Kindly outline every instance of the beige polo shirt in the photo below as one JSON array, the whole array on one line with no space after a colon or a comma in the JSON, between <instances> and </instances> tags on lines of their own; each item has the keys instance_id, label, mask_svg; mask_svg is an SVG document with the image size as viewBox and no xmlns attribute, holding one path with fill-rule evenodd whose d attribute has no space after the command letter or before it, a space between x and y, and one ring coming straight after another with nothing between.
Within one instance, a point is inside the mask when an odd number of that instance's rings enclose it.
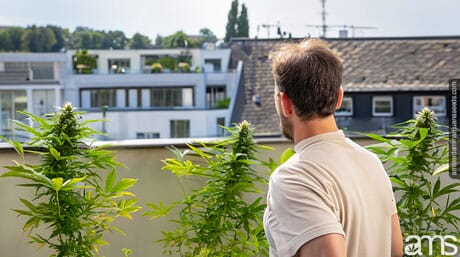
<instances>
[{"instance_id":1,"label":"beige polo shirt","mask_svg":"<svg viewBox=\"0 0 460 257\"><path fill-rule=\"evenodd\" d=\"M270 245L270 257L285 257L294 256L303 244L322 235L333 233L344 235L348 257L384 257L391 256L391 216L397 212L394 197L389 179L378 157L345 137L342 131L323 134L308 138L298 143L295 147L296 154L274 172L270 178L264 222L265 232Z\"/></svg>"}]
</instances>

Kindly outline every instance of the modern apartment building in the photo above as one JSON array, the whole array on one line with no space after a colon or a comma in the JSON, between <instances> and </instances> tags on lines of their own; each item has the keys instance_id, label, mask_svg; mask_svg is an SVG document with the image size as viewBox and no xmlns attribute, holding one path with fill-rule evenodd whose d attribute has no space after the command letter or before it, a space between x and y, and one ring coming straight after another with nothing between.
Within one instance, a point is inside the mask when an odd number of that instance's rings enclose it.
<instances>
[{"instance_id":1,"label":"modern apartment building","mask_svg":"<svg viewBox=\"0 0 460 257\"><path fill-rule=\"evenodd\" d=\"M241 64L233 69L229 68L231 49L159 49L137 50L88 50L88 54L95 59L97 65L86 74L82 74L81 69L85 67L78 63L76 50L71 50L65 53L47 54L20 54L16 53L0 54L0 92L2 108L1 135L12 136L15 132L9 119L21 120L25 118L15 111L24 110L40 115L52 111L55 106L60 106L65 102L70 102L85 112L84 119L103 119L106 121L93 124L94 128L106 132L104 139L118 140L122 139L153 138L208 137L224 135L221 125L229 125L232 107L242 69ZM161 71L151 69L153 63L167 63Z\"/></svg>"},{"instance_id":2,"label":"modern apartment building","mask_svg":"<svg viewBox=\"0 0 460 257\"><path fill-rule=\"evenodd\" d=\"M37 115L41 115L53 111L55 106L60 106L62 103L62 93L64 88L66 60L66 55L61 53L2 53L0 56L0 135L8 137L15 137L19 139L27 138L27 133L16 130L11 120L18 120L27 123L26 116L17 111L26 111Z\"/></svg>"}]
</instances>

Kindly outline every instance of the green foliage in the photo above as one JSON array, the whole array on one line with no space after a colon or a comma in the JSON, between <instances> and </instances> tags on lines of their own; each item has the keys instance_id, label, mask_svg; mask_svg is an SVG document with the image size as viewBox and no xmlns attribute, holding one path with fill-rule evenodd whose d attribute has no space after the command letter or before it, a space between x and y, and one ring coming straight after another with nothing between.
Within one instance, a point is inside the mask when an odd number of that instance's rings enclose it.
<instances>
[{"instance_id":1,"label":"green foliage","mask_svg":"<svg viewBox=\"0 0 460 257\"><path fill-rule=\"evenodd\" d=\"M75 73L80 74L92 74L94 69L98 68L97 67L97 59L91 55L90 55L86 49L82 49L84 50L78 50L75 55L73 61L73 65Z\"/></svg>"},{"instance_id":2,"label":"green foliage","mask_svg":"<svg viewBox=\"0 0 460 257\"><path fill-rule=\"evenodd\" d=\"M139 33L135 33L128 43L129 48L132 49L148 49L152 47L152 43L150 38L146 36Z\"/></svg>"},{"instance_id":3,"label":"green foliage","mask_svg":"<svg viewBox=\"0 0 460 257\"><path fill-rule=\"evenodd\" d=\"M163 72L163 67L161 63L154 63L152 64L152 68L151 72L154 73L159 73Z\"/></svg>"},{"instance_id":4,"label":"green foliage","mask_svg":"<svg viewBox=\"0 0 460 257\"><path fill-rule=\"evenodd\" d=\"M224 40L227 42L233 37L249 37L249 25L247 8L245 4L242 4L241 13L238 16L238 0L233 0L231 4L231 8L228 14L228 19L226 27L226 32Z\"/></svg>"},{"instance_id":5,"label":"green foliage","mask_svg":"<svg viewBox=\"0 0 460 257\"><path fill-rule=\"evenodd\" d=\"M230 100L232 100L228 97L227 97L223 99L219 101L218 101L214 104L213 108L220 109L224 109L229 108L230 104Z\"/></svg>"},{"instance_id":6,"label":"green foliage","mask_svg":"<svg viewBox=\"0 0 460 257\"><path fill-rule=\"evenodd\" d=\"M224 40L227 42L229 41L231 37L233 37L237 34L238 8L238 0L233 0L231 4L231 9L229 10L227 23L226 26L226 32Z\"/></svg>"},{"instance_id":7,"label":"green foliage","mask_svg":"<svg viewBox=\"0 0 460 257\"><path fill-rule=\"evenodd\" d=\"M217 37L216 36L209 28L201 28L199 32L199 34L202 39L200 43L200 45L205 42L209 42L214 43L217 41Z\"/></svg>"},{"instance_id":8,"label":"green foliage","mask_svg":"<svg viewBox=\"0 0 460 257\"><path fill-rule=\"evenodd\" d=\"M265 238L262 221L263 212L265 208L265 194L257 185L267 185L266 179L257 173L255 166L273 168L273 161L265 163L256 159L255 152L263 148L255 143L252 137L253 130L246 121L233 128L225 128L232 134L229 138L215 145L206 145L202 143L200 148L188 144L188 149L183 152L173 148L176 158L165 159L163 169L171 172L179 178L192 176L202 178L207 181L203 187L184 193L184 199L169 206L162 203L156 204L149 203L150 211L144 213L152 219L167 215L175 208L180 208L178 217L172 221L178 225L177 229L170 231L163 231L163 238L158 241L164 243L165 253L170 255L191 256L267 256L268 244Z\"/></svg>"},{"instance_id":9,"label":"green foliage","mask_svg":"<svg viewBox=\"0 0 460 257\"><path fill-rule=\"evenodd\" d=\"M168 56L164 56L158 59L158 63L160 63L164 68L168 69L173 72L177 70L177 59L174 57Z\"/></svg>"},{"instance_id":10,"label":"green foliage","mask_svg":"<svg viewBox=\"0 0 460 257\"><path fill-rule=\"evenodd\" d=\"M247 9L245 4L243 2L240 14L237 21L237 31L236 36L241 37L249 37L249 25Z\"/></svg>"},{"instance_id":11,"label":"green foliage","mask_svg":"<svg viewBox=\"0 0 460 257\"><path fill-rule=\"evenodd\" d=\"M197 42L191 38L182 31L177 31L175 34L167 36L163 38L161 43L162 48L190 48L195 47L197 46Z\"/></svg>"},{"instance_id":12,"label":"green foliage","mask_svg":"<svg viewBox=\"0 0 460 257\"><path fill-rule=\"evenodd\" d=\"M178 64L178 68L179 72L190 72L190 70L191 68L189 63L185 62L181 62Z\"/></svg>"},{"instance_id":13,"label":"green foliage","mask_svg":"<svg viewBox=\"0 0 460 257\"><path fill-rule=\"evenodd\" d=\"M22 34L21 41L21 50L29 52L51 52L53 48L57 41L54 32L50 28L42 27L38 27L34 25L24 30Z\"/></svg>"},{"instance_id":14,"label":"green foliage","mask_svg":"<svg viewBox=\"0 0 460 257\"><path fill-rule=\"evenodd\" d=\"M442 235L447 233L450 228L454 228L458 234L460 231L458 226L460 218L454 213L460 211L460 199L453 199L452 195L460 191L460 183L451 183L443 186L439 175L449 169L444 168L448 165L448 155L447 134L440 129L433 112L428 109L424 109L415 120L410 120L397 126L398 130L383 137L373 134L368 134L369 137L380 142L380 144L367 147L379 156L382 161L388 165L388 171L396 193L400 193L400 198L397 203L399 217L400 217L402 230L405 236L410 235Z\"/></svg>"},{"instance_id":15,"label":"green foliage","mask_svg":"<svg viewBox=\"0 0 460 257\"><path fill-rule=\"evenodd\" d=\"M40 129L36 129L16 121L17 126L30 133L32 141L27 144L40 150L25 150L19 142L8 140L25 161L25 153L39 156L42 160L37 164L15 162L14 166L6 166L7 172L1 175L2 178L9 177L21 178L27 182L18 186L34 188L34 197L30 200L19 198L25 208L15 210L19 215L28 218L23 227L27 235L31 239L30 243L37 243L40 247L45 245L54 250L57 257L72 256L84 257L89 256L99 256L99 247L108 244L102 237L106 231L124 232L112 224L119 217L132 218L131 214L141 208L135 205L137 200L133 194L127 190L135 184L137 180L130 178L116 179L116 167L122 165L114 160L113 153L101 147L86 146L85 142L90 140L91 136L98 133L87 126L89 122L80 122L80 112L76 112L70 104L66 104L61 110L45 118L26 113ZM104 181L101 177L101 170L109 170ZM43 227L43 232L39 234L35 232L38 227Z\"/></svg>"}]
</instances>

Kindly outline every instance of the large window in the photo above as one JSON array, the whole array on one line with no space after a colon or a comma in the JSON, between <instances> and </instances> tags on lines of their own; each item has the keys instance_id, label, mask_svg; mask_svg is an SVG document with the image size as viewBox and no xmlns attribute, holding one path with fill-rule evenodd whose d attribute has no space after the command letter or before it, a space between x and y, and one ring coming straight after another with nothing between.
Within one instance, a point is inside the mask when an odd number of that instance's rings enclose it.
<instances>
[{"instance_id":1,"label":"large window","mask_svg":"<svg viewBox=\"0 0 460 257\"><path fill-rule=\"evenodd\" d=\"M208 86L206 89L206 106L208 109L217 107L216 106L216 103L225 99L226 97L226 90L225 86Z\"/></svg>"},{"instance_id":2,"label":"large window","mask_svg":"<svg viewBox=\"0 0 460 257\"><path fill-rule=\"evenodd\" d=\"M372 100L372 110L373 116L393 116L393 97L391 96L374 96Z\"/></svg>"},{"instance_id":3,"label":"large window","mask_svg":"<svg viewBox=\"0 0 460 257\"><path fill-rule=\"evenodd\" d=\"M86 89L81 89L81 106L84 108L98 108L106 105L110 107L125 108L161 108L184 107L194 107L194 92L193 87L155 87L153 88L136 88Z\"/></svg>"},{"instance_id":4,"label":"large window","mask_svg":"<svg viewBox=\"0 0 460 257\"><path fill-rule=\"evenodd\" d=\"M125 73L129 73L130 67L130 60L128 59L109 59L108 62L109 73L121 74Z\"/></svg>"},{"instance_id":5,"label":"large window","mask_svg":"<svg viewBox=\"0 0 460 257\"><path fill-rule=\"evenodd\" d=\"M0 90L0 135L11 135L14 126L11 120L18 120L24 122L26 121L27 116L26 116L17 112L19 111L27 111L27 97L26 90Z\"/></svg>"},{"instance_id":6,"label":"large window","mask_svg":"<svg viewBox=\"0 0 460 257\"><path fill-rule=\"evenodd\" d=\"M188 120L170 120L170 137L173 138L186 138L190 137L190 121Z\"/></svg>"},{"instance_id":7,"label":"large window","mask_svg":"<svg viewBox=\"0 0 460 257\"><path fill-rule=\"evenodd\" d=\"M435 113L436 116L445 116L446 114L446 101L445 96L415 96L414 99L414 105L413 111L414 109L414 115L423 110L424 107L428 108Z\"/></svg>"},{"instance_id":8,"label":"large window","mask_svg":"<svg viewBox=\"0 0 460 257\"><path fill-rule=\"evenodd\" d=\"M342 101L342 103L339 109L336 110L335 115L338 116L352 116L353 114L353 101L352 97L344 97Z\"/></svg>"},{"instance_id":9,"label":"large window","mask_svg":"<svg viewBox=\"0 0 460 257\"><path fill-rule=\"evenodd\" d=\"M150 103L152 107L193 107L193 88L152 88L150 92Z\"/></svg>"},{"instance_id":10,"label":"large window","mask_svg":"<svg viewBox=\"0 0 460 257\"><path fill-rule=\"evenodd\" d=\"M81 91L81 106L84 108L92 108L105 106L114 107L116 106L116 97L117 97L115 89L85 89Z\"/></svg>"}]
</instances>

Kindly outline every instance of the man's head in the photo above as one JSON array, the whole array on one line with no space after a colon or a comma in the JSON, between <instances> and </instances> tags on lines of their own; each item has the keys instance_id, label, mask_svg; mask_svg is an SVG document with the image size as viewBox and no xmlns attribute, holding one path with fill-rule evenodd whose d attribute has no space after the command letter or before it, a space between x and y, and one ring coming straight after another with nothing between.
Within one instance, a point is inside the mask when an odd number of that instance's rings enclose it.
<instances>
[{"instance_id":1,"label":"man's head","mask_svg":"<svg viewBox=\"0 0 460 257\"><path fill-rule=\"evenodd\" d=\"M338 55L328 47L324 41L317 39L309 39L296 44L292 43L287 43L280 46L270 53L270 59L272 62L272 71L275 82L275 100L278 112L280 107L280 101L276 101L276 97L279 97L280 92L286 96L292 104L294 113L302 120L307 120L315 118L322 118L332 115L335 111L337 106L342 78L343 67L340 59ZM292 126L280 112L281 125L284 133L288 138L292 138L292 131Z\"/></svg>"}]
</instances>

